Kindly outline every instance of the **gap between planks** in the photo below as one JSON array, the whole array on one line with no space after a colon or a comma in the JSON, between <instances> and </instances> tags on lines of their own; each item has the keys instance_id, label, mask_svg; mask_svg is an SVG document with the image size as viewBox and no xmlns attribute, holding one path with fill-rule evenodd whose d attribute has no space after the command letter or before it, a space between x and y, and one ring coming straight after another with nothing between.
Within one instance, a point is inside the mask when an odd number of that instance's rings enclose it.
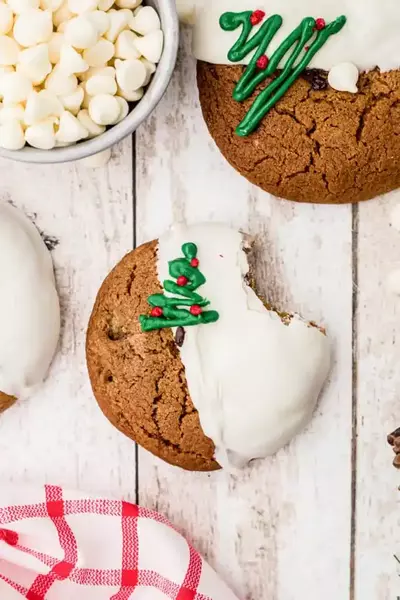
<instances>
[{"instance_id":1,"label":"gap between planks","mask_svg":"<svg viewBox=\"0 0 400 600\"><path fill-rule=\"evenodd\" d=\"M350 551L350 600L355 600L356 541L357 513L357 444L358 418L358 304L359 300L358 289L358 258L359 216L359 204L352 204L352 246L351 250L352 254L352 434L351 457L351 508Z\"/></svg>"}]
</instances>

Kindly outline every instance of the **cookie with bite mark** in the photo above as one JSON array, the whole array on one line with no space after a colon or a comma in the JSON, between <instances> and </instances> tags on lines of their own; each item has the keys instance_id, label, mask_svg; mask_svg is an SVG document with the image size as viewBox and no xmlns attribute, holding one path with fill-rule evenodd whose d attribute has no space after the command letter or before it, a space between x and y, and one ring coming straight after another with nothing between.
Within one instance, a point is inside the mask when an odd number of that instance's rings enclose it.
<instances>
[{"instance_id":1,"label":"cookie with bite mark","mask_svg":"<svg viewBox=\"0 0 400 600\"><path fill-rule=\"evenodd\" d=\"M302 429L311 417L330 366L330 347L324 331L294 315L278 314L256 295L249 262L251 253L248 237L223 225L177 226L159 239L144 244L124 257L108 276L99 291L89 323L86 349L88 370L95 398L106 417L123 433L163 460L188 470L209 471L223 466L229 468L243 467L251 460L273 454Z\"/></svg>"}]
</instances>

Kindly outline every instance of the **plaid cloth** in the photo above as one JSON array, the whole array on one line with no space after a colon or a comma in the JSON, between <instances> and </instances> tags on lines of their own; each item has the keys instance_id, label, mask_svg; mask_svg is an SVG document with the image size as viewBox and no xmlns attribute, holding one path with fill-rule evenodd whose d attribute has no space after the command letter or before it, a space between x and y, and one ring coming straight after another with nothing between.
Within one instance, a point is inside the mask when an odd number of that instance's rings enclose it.
<instances>
[{"instance_id":1,"label":"plaid cloth","mask_svg":"<svg viewBox=\"0 0 400 600\"><path fill-rule=\"evenodd\" d=\"M200 556L164 517L153 511L122 501L105 499L68 491L56 486L48 485L42 488L25 488L7 484L0 486L0 600L11 600L125 600L238 600Z\"/></svg>"}]
</instances>

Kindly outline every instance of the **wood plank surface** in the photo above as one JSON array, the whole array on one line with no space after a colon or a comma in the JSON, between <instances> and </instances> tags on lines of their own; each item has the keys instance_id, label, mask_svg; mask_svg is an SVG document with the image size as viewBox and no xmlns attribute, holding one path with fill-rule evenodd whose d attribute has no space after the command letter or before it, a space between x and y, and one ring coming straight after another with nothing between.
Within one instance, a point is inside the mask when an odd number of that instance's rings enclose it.
<instances>
[{"instance_id":1,"label":"wood plank surface","mask_svg":"<svg viewBox=\"0 0 400 600\"><path fill-rule=\"evenodd\" d=\"M20 402L0 417L0 481L25 481L39 484L46 481L71 487L135 497L135 450L133 445L116 431L101 414L92 395L86 371L84 351L86 327L95 296L102 280L114 264L132 245L132 160L131 141L129 140L114 149L114 157L106 168L93 170L77 163L52 166L32 166L6 161L0 163L1 194L0 201L11 201L31 216L41 231L54 239L53 256L62 309L62 327L61 340L48 380L35 396Z\"/></svg>"},{"instance_id":2,"label":"wood plank surface","mask_svg":"<svg viewBox=\"0 0 400 600\"><path fill-rule=\"evenodd\" d=\"M258 278L268 298L279 308L295 310L326 325L333 342L335 363L331 378L315 416L307 431L274 457L257 463L239 475L220 473L208 475L186 473L164 464L141 450L139 465L139 502L163 511L210 560L240 597L253 600L344 599L349 597L350 575L351 474L352 332L352 215L350 207L301 206L277 200L250 185L224 161L207 132L198 105L195 77L195 62L188 56L189 40L185 33L180 61L172 85L159 108L137 135L137 243L156 237L173 222L223 221L258 236Z\"/></svg>"},{"instance_id":3,"label":"wood plank surface","mask_svg":"<svg viewBox=\"0 0 400 600\"><path fill-rule=\"evenodd\" d=\"M62 306L62 336L49 378L35 396L16 405L0 417L0 481L51 482L139 501L166 514L210 561L243 600L397 600L400 595L400 555L399 475L391 465L392 452L385 442L386 434L400 424L398 393L400 382L398 339L400 334L399 299L386 285L392 269L400 268L400 232L390 226L391 211L400 200L400 192L356 207L303 206L275 199L249 184L225 162L207 132L198 104L194 62L189 55L189 34L185 30L178 67L168 93L152 117L136 134L134 153L130 139L114 149L112 161L103 169L89 170L81 164L36 166L0 161L1 201L11 201L30 215L51 245ZM157 237L173 223L210 221L222 221L257 236L258 283L268 299L278 308L296 311L325 325L332 341L334 364L331 377L309 428L274 457L255 463L241 473L193 474L169 466L136 447L108 423L94 402L87 376L84 355L85 331L95 295L105 275L133 244Z\"/></svg>"},{"instance_id":4,"label":"wood plank surface","mask_svg":"<svg viewBox=\"0 0 400 600\"><path fill-rule=\"evenodd\" d=\"M390 273L400 268L400 232L391 226L391 214L394 207L400 203L400 191L358 206L358 263L357 342L356 355L358 360L357 411L357 497L356 540L355 600L374 599L397 599L400 595L400 568L394 554L400 559L400 514L399 473L390 465L394 454L385 441L386 434L400 426L400 406L399 399L400 377L400 325L399 314L400 298L390 290L389 283Z\"/></svg>"}]
</instances>

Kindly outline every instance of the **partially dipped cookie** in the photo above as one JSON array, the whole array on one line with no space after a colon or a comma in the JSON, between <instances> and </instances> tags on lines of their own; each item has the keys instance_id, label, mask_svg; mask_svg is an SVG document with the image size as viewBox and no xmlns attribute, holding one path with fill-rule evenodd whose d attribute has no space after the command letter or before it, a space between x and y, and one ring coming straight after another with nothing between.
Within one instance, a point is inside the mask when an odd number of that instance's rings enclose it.
<instances>
[{"instance_id":1,"label":"partially dipped cookie","mask_svg":"<svg viewBox=\"0 0 400 600\"><path fill-rule=\"evenodd\" d=\"M8 204L0 204L0 279L1 283L0 306L3 318L0 340L0 412L11 406L17 398L27 397L45 378L55 351L60 331L60 312L51 257L38 231L25 215Z\"/></svg>"},{"instance_id":2,"label":"partially dipped cookie","mask_svg":"<svg viewBox=\"0 0 400 600\"><path fill-rule=\"evenodd\" d=\"M251 248L248 237L223 225L203 224L192 226L177 226L157 240L144 244L123 258L106 279L99 291L89 324L87 338L87 364L94 394L103 412L116 427L148 450L170 463L191 470L212 470L221 467L242 467L251 460L273 454L291 440L310 420L330 365L330 350L327 338L322 330L294 315L281 315L268 307L255 293L249 263Z\"/></svg>"},{"instance_id":3,"label":"partially dipped cookie","mask_svg":"<svg viewBox=\"0 0 400 600\"><path fill-rule=\"evenodd\" d=\"M389 0L371 0L367 3L353 0L218 0L177 0L181 17L193 26L193 53L197 60L197 80L201 107L206 124L219 149L233 167L254 184L277 196L302 202L341 203L366 200L400 187L400 110L400 47L399 40L400 14L397 1Z\"/></svg>"}]
</instances>

